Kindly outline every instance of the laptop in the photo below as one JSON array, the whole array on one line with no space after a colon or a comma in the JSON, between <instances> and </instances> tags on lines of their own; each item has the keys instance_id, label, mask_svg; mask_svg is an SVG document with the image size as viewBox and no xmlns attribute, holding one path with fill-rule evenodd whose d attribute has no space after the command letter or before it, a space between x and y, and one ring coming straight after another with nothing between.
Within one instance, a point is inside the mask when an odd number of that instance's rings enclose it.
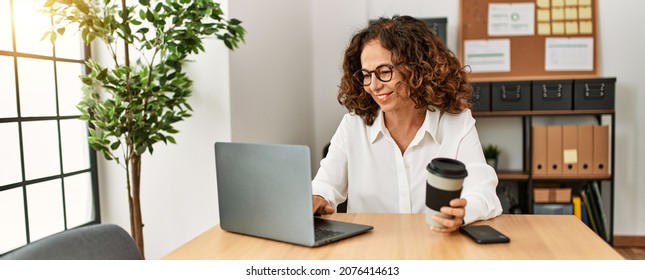
<instances>
[{"instance_id":1,"label":"laptop","mask_svg":"<svg viewBox=\"0 0 645 280\"><path fill-rule=\"evenodd\" d=\"M312 198L310 159L310 151L307 146L299 145L256 144L246 143L215 142L215 151L220 221L221 228L226 231L311 247L316 247L370 231L373 226L329 220L314 216L312 212L313 207Z\"/></svg>"}]
</instances>

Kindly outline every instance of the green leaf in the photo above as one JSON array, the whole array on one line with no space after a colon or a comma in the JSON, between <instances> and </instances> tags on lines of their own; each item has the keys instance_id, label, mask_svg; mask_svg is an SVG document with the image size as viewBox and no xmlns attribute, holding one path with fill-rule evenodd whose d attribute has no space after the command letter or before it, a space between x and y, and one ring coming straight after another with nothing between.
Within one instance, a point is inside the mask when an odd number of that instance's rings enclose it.
<instances>
[{"instance_id":1,"label":"green leaf","mask_svg":"<svg viewBox=\"0 0 645 280\"><path fill-rule=\"evenodd\" d=\"M79 10L85 14L87 14L90 12L89 7L83 0L73 0L72 2L75 4L78 9Z\"/></svg>"},{"instance_id":2,"label":"green leaf","mask_svg":"<svg viewBox=\"0 0 645 280\"><path fill-rule=\"evenodd\" d=\"M97 75L96 79L101 81L105 80L105 77L106 79L108 73L108 69L106 68L104 69Z\"/></svg>"},{"instance_id":3,"label":"green leaf","mask_svg":"<svg viewBox=\"0 0 645 280\"><path fill-rule=\"evenodd\" d=\"M47 2L42 6L45 7L50 7L57 1L55 0L47 0Z\"/></svg>"},{"instance_id":4,"label":"green leaf","mask_svg":"<svg viewBox=\"0 0 645 280\"><path fill-rule=\"evenodd\" d=\"M154 9L155 13L159 13L163 7L163 3L159 2L155 7Z\"/></svg>"},{"instance_id":5,"label":"green leaf","mask_svg":"<svg viewBox=\"0 0 645 280\"><path fill-rule=\"evenodd\" d=\"M53 45L54 44L57 38L57 34L54 32L50 32L50 41Z\"/></svg>"},{"instance_id":6,"label":"green leaf","mask_svg":"<svg viewBox=\"0 0 645 280\"><path fill-rule=\"evenodd\" d=\"M64 35L66 28L64 27L60 27L62 28L59 28L56 30L58 34L63 35Z\"/></svg>"},{"instance_id":7,"label":"green leaf","mask_svg":"<svg viewBox=\"0 0 645 280\"><path fill-rule=\"evenodd\" d=\"M154 22L155 20L154 14L149 10L146 11L146 15L145 19L151 22Z\"/></svg>"},{"instance_id":8,"label":"green leaf","mask_svg":"<svg viewBox=\"0 0 645 280\"><path fill-rule=\"evenodd\" d=\"M179 132L179 131L171 127L165 130L168 131L166 132L173 134L175 134Z\"/></svg>"},{"instance_id":9,"label":"green leaf","mask_svg":"<svg viewBox=\"0 0 645 280\"><path fill-rule=\"evenodd\" d=\"M140 155L144 154L146 150L146 146L145 145L141 145L136 148L136 154Z\"/></svg>"},{"instance_id":10,"label":"green leaf","mask_svg":"<svg viewBox=\"0 0 645 280\"><path fill-rule=\"evenodd\" d=\"M40 41L42 41L51 36L50 33L51 35L52 31L47 31L41 36Z\"/></svg>"},{"instance_id":11,"label":"green leaf","mask_svg":"<svg viewBox=\"0 0 645 280\"><path fill-rule=\"evenodd\" d=\"M114 159L108 151L103 151L102 153L107 160L114 160Z\"/></svg>"}]
</instances>

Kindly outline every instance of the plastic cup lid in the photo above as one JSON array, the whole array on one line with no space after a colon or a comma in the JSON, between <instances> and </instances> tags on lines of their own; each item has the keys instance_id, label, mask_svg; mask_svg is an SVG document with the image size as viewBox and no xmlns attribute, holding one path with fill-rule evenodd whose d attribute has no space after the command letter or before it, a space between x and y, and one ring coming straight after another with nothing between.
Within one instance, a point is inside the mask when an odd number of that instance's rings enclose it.
<instances>
[{"instance_id":1,"label":"plastic cup lid","mask_svg":"<svg viewBox=\"0 0 645 280\"><path fill-rule=\"evenodd\" d=\"M431 173L441 177L457 179L461 178L465 178L468 174L464 164L460 161L454 159L448 158L434 158L427 166L427 171Z\"/></svg>"}]
</instances>

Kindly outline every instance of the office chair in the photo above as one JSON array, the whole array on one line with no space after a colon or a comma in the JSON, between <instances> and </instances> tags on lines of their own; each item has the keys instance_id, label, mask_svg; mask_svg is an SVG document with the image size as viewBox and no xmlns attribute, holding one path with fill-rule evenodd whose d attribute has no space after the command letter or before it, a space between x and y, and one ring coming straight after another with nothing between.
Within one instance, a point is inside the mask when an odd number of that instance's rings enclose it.
<instances>
[{"instance_id":1,"label":"office chair","mask_svg":"<svg viewBox=\"0 0 645 280\"><path fill-rule=\"evenodd\" d=\"M347 213L347 207L348 203L346 199L344 202L339 204L337 207L336 212L339 213ZM323 148L323 152L322 157L325 158L328 152L331 143L329 143Z\"/></svg>"},{"instance_id":2,"label":"office chair","mask_svg":"<svg viewBox=\"0 0 645 280\"><path fill-rule=\"evenodd\" d=\"M118 226L113 224L95 224L72 229L55 234L33 242L0 256L0 260L141 260L142 257L133 239L125 230Z\"/></svg>"}]
</instances>

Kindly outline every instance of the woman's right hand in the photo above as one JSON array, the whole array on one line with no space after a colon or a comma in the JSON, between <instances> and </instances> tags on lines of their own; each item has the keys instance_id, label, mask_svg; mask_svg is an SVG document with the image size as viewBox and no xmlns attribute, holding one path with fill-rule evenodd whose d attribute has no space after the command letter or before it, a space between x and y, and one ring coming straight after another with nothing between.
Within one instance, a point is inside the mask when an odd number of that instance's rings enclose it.
<instances>
[{"instance_id":1,"label":"woman's right hand","mask_svg":"<svg viewBox=\"0 0 645 280\"><path fill-rule=\"evenodd\" d=\"M317 195L313 195L313 214L324 215L331 214L335 213L335 210L327 200L321 196Z\"/></svg>"}]
</instances>

